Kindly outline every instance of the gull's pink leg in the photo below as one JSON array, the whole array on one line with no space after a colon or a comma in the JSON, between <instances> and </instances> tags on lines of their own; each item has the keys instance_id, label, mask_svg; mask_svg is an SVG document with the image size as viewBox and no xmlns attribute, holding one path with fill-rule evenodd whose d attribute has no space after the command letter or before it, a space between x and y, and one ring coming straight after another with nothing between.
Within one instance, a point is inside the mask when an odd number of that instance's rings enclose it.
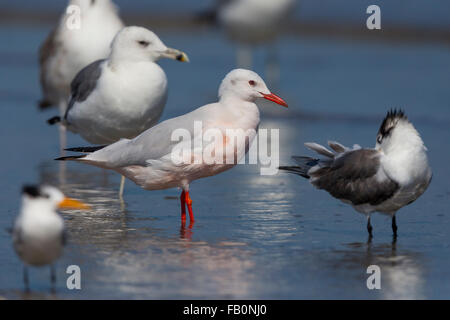
<instances>
[{"instance_id":1,"label":"gull's pink leg","mask_svg":"<svg viewBox=\"0 0 450 320\"><path fill-rule=\"evenodd\" d=\"M181 207L181 220L182 224L185 224L186 220L186 198L185 191L183 190L180 197Z\"/></svg>"},{"instance_id":2,"label":"gull's pink leg","mask_svg":"<svg viewBox=\"0 0 450 320\"><path fill-rule=\"evenodd\" d=\"M190 198L189 191L186 191L185 194L185 203L187 204L190 218L190 223L192 224L194 221L194 217L192 207L192 199Z\"/></svg>"}]
</instances>

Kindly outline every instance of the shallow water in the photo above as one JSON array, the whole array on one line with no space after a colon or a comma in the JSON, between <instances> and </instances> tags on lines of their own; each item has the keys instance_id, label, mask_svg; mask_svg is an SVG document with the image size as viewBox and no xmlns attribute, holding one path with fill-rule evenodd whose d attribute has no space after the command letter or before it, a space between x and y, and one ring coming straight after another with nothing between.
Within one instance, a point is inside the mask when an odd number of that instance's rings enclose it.
<instances>
[{"instance_id":1,"label":"shallow water","mask_svg":"<svg viewBox=\"0 0 450 320\"><path fill-rule=\"evenodd\" d=\"M446 147L450 138L450 47L442 45L410 43L398 44L366 41L332 40L321 38L284 38L279 44L281 79L276 91L289 102L290 109L264 104L261 128L276 128L280 130L280 164L291 164L291 155L312 154L303 147L303 142L336 140L348 145L373 146L379 125L388 107L403 107L421 134L428 148L434 179L427 191L419 200L398 212L399 239L392 244L390 218L378 215L373 216L374 240L368 245L364 217L325 193L314 189L302 178L283 173L272 176L261 176L257 165L242 165L215 177L195 181L190 187L197 222L191 227L180 228L178 190L144 191L128 180L125 189L125 204L119 201L117 194L120 179L117 174L74 163L67 163L63 177L58 163L51 160L58 155L57 129L44 123L54 112L38 112L35 103L40 98L36 49L49 29L11 26L0 27L0 47L0 144L2 152L0 171L0 298L130 298L134 299L223 298L280 299L318 298L323 299L450 298L449 214L449 151ZM21 185L27 182L44 182L60 186L67 194L94 205L89 212L67 211L63 213L69 234L69 243L58 265L58 286L55 294L49 294L49 270L33 269L30 274L32 294L23 293L21 265L12 248L7 228L11 226L19 207ZM160 36L168 45L185 50L191 57L191 64L161 61L170 81L169 99L163 118L167 119L214 100L220 79L234 66L234 48L214 31L204 31L195 35L164 33ZM82 291L68 291L65 286L65 268L74 263L82 269ZM382 289L370 291L366 286L366 267L373 264L380 265L382 272ZM264 75L264 50L257 50L254 69ZM87 145L80 137L69 135L69 146Z\"/></svg>"}]
</instances>

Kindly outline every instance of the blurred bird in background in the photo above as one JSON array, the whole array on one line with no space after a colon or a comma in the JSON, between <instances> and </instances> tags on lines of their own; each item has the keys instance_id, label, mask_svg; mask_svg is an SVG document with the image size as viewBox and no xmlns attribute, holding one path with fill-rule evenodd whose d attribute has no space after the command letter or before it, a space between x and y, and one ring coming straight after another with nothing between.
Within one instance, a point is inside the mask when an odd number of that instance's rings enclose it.
<instances>
[{"instance_id":1,"label":"blurred bird in background","mask_svg":"<svg viewBox=\"0 0 450 320\"><path fill-rule=\"evenodd\" d=\"M49 35L41 47L39 55L40 69L40 79L43 96L38 106L43 109L53 106L59 107L61 117L65 113L70 95L70 84L78 72L87 65L99 59L106 58L109 53L112 39L124 25L118 14L118 9L111 0L70 0L62 16L58 25ZM61 149L65 148L66 142L65 128L61 126L60 139Z\"/></svg>"},{"instance_id":2,"label":"blurred bird in background","mask_svg":"<svg viewBox=\"0 0 450 320\"><path fill-rule=\"evenodd\" d=\"M20 212L14 224L13 231L13 245L17 254L24 264L24 282L26 290L29 290L28 266L34 266L39 267L51 264L51 279L53 289L57 278L53 262L61 256L65 242L64 221L62 217L57 213L56 209L87 209L90 207L79 201L65 197L61 191L54 187L46 185L40 186L28 185L23 187L22 196L22 203Z\"/></svg>"},{"instance_id":3,"label":"blurred bird in background","mask_svg":"<svg viewBox=\"0 0 450 320\"><path fill-rule=\"evenodd\" d=\"M268 45L268 55L266 61L266 77L270 85L277 85L280 74L275 42L279 35L285 22L296 5L295 0L217 0L215 7L210 10L198 14L198 19L204 22L215 23L222 27L228 37L238 45L237 52L237 67L251 69L253 64L252 53L252 48L259 45Z\"/></svg>"}]
</instances>

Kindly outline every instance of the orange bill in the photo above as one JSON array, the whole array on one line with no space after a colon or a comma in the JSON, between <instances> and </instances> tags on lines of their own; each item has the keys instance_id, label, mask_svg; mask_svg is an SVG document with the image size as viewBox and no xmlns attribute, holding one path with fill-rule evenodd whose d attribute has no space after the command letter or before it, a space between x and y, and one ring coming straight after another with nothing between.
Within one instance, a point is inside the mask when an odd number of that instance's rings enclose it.
<instances>
[{"instance_id":1,"label":"orange bill","mask_svg":"<svg viewBox=\"0 0 450 320\"><path fill-rule=\"evenodd\" d=\"M64 198L62 202L60 202L58 207L61 209L78 209L87 210L91 208L90 206L80 201L66 197L67 198Z\"/></svg>"}]
</instances>

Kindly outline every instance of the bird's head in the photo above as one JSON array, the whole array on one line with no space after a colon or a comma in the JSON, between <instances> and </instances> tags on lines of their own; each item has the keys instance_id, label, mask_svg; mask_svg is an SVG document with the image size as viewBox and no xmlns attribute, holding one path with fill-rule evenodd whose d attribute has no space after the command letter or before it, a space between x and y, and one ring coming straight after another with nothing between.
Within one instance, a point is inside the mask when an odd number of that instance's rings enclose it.
<instances>
[{"instance_id":1,"label":"bird's head","mask_svg":"<svg viewBox=\"0 0 450 320\"><path fill-rule=\"evenodd\" d=\"M89 209L90 207L80 201L66 197L60 190L52 186L46 185L41 186L31 185L25 185L22 190L23 199L27 202L38 202L54 209Z\"/></svg>"},{"instance_id":2,"label":"bird's head","mask_svg":"<svg viewBox=\"0 0 450 320\"><path fill-rule=\"evenodd\" d=\"M111 54L113 58L117 58L130 61L156 61L162 58L167 58L189 63L189 57L183 52L179 50L167 47L159 38L156 34L146 28L134 26L126 27L117 33L112 43L112 50Z\"/></svg>"},{"instance_id":3,"label":"bird's head","mask_svg":"<svg viewBox=\"0 0 450 320\"><path fill-rule=\"evenodd\" d=\"M288 106L286 102L275 94L271 93L264 81L258 74L252 71L243 69L235 69L226 75L219 89L219 98L221 99L235 98L250 102L254 102L259 98L263 98L274 102L285 107Z\"/></svg>"},{"instance_id":4,"label":"bird's head","mask_svg":"<svg viewBox=\"0 0 450 320\"><path fill-rule=\"evenodd\" d=\"M409 120L403 111L399 110L390 110L387 114L382 123L378 132L375 149L382 151L386 154L393 152L398 152L402 150L406 150L410 148L421 147L425 148L420 135Z\"/></svg>"}]
</instances>

